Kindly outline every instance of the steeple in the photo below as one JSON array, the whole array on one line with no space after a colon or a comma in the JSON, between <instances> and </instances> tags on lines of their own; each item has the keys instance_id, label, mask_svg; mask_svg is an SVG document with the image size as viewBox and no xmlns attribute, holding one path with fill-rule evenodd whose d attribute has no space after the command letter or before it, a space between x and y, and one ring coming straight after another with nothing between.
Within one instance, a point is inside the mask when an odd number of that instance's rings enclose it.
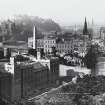
<instances>
[{"instance_id":1,"label":"steeple","mask_svg":"<svg viewBox=\"0 0 105 105\"><path fill-rule=\"evenodd\" d=\"M92 26L94 26L94 21L92 17Z\"/></svg>"},{"instance_id":2,"label":"steeple","mask_svg":"<svg viewBox=\"0 0 105 105\"><path fill-rule=\"evenodd\" d=\"M77 27L75 23L75 35L77 31Z\"/></svg>"},{"instance_id":3,"label":"steeple","mask_svg":"<svg viewBox=\"0 0 105 105\"><path fill-rule=\"evenodd\" d=\"M87 25L86 16L85 19L83 31L83 35L87 35L88 33Z\"/></svg>"}]
</instances>

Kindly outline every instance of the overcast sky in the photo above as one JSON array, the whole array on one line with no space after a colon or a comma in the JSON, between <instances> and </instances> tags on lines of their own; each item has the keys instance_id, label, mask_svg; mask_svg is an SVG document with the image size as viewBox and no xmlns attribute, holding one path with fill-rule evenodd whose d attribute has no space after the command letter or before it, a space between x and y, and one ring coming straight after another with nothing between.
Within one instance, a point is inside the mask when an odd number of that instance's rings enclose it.
<instances>
[{"instance_id":1,"label":"overcast sky","mask_svg":"<svg viewBox=\"0 0 105 105\"><path fill-rule=\"evenodd\" d=\"M95 23L105 23L105 0L0 0L0 18L4 19L2 18L6 17L5 18L15 15L20 14L26 14L34 16L38 16L44 18L50 18L59 23L62 25L69 25L73 23L73 24L78 23L82 23L84 21L85 15L87 18L87 20L91 22L92 18L93 18Z\"/></svg>"}]
</instances>

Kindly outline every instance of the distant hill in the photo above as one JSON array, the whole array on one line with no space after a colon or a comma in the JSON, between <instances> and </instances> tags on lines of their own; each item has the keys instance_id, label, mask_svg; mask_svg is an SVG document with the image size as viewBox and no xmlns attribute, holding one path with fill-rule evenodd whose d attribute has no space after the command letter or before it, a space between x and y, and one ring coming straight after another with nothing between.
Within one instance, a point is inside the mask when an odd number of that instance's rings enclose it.
<instances>
[{"instance_id":1,"label":"distant hill","mask_svg":"<svg viewBox=\"0 0 105 105\"><path fill-rule=\"evenodd\" d=\"M13 32L11 36L10 34L10 39L13 40L27 41L28 37L32 36L33 28L34 24L36 26L38 31L37 30L38 34L37 37L41 37L43 35L40 33L45 32L56 31L60 32L61 30L60 26L52 20L50 19L43 19L38 17L32 16L23 15L19 15L14 17L16 18L13 20L8 20L12 22L13 22L12 29ZM7 22L8 24L8 21Z\"/></svg>"},{"instance_id":2,"label":"distant hill","mask_svg":"<svg viewBox=\"0 0 105 105\"><path fill-rule=\"evenodd\" d=\"M43 32L56 31L61 31L60 26L52 20L50 19L43 19L39 17L32 16L22 15L17 15L19 16L15 16L15 23L18 24L23 24L23 25L28 27L26 28L32 28L33 26L34 25L38 27L39 31Z\"/></svg>"}]
</instances>

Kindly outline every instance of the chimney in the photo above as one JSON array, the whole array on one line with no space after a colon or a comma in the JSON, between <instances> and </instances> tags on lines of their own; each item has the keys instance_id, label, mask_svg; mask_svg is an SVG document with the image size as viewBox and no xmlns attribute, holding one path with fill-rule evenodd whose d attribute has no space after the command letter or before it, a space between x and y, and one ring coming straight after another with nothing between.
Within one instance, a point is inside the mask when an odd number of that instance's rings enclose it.
<instances>
[{"instance_id":1,"label":"chimney","mask_svg":"<svg viewBox=\"0 0 105 105\"><path fill-rule=\"evenodd\" d=\"M36 49L36 27L34 25L33 32L33 49Z\"/></svg>"},{"instance_id":2,"label":"chimney","mask_svg":"<svg viewBox=\"0 0 105 105\"><path fill-rule=\"evenodd\" d=\"M5 64L6 71L7 69L8 71L9 72L13 74L14 74L15 65L14 64L14 57L10 57L10 64ZM9 68L8 69L8 67L9 67Z\"/></svg>"},{"instance_id":3,"label":"chimney","mask_svg":"<svg viewBox=\"0 0 105 105\"><path fill-rule=\"evenodd\" d=\"M13 64L14 66L15 59L14 61L14 57L10 57L10 64Z\"/></svg>"},{"instance_id":4,"label":"chimney","mask_svg":"<svg viewBox=\"0 0 105 105\"><path fill-rule=\"evenodd\" d=\"M4 57L8 56L7 55L7 48L4 48Z\"/></svg>"},{"instance_id":5,"label":"chimney","mask_svg":"<svg viewBox=\"0 0 105 105\"><path fill-rule=\"evenodd\" d=\"M38 60L41 59L41 55L40 52L37 52L37 58Z\"/></svg>"},{"instance_id":6,"label":"chimney","mask_svg":"<svg viewBox=\"0 0 105 105\"><path fill-rule=\"evenodd\" d=\"M10 58L11 56L11 49L9 48L4 48L4 57Z\"/></svg>"}]
</instances>

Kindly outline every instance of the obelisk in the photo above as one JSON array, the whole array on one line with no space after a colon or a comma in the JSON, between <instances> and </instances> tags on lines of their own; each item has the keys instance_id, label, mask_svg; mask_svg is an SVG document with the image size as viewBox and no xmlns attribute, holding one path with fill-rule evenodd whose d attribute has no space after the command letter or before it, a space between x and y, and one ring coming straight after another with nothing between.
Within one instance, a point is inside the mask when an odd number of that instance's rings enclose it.
<instances>
[{"instance_id":1,"label":"obelisk","mask_svg":"<svg viewBox=\"0 0 105 105\"><path fill-rule=\"evenodd\" d=\"M33 49L36 49L36 27L34 25L33 32Z\"/></svg>"}]
</instances>

